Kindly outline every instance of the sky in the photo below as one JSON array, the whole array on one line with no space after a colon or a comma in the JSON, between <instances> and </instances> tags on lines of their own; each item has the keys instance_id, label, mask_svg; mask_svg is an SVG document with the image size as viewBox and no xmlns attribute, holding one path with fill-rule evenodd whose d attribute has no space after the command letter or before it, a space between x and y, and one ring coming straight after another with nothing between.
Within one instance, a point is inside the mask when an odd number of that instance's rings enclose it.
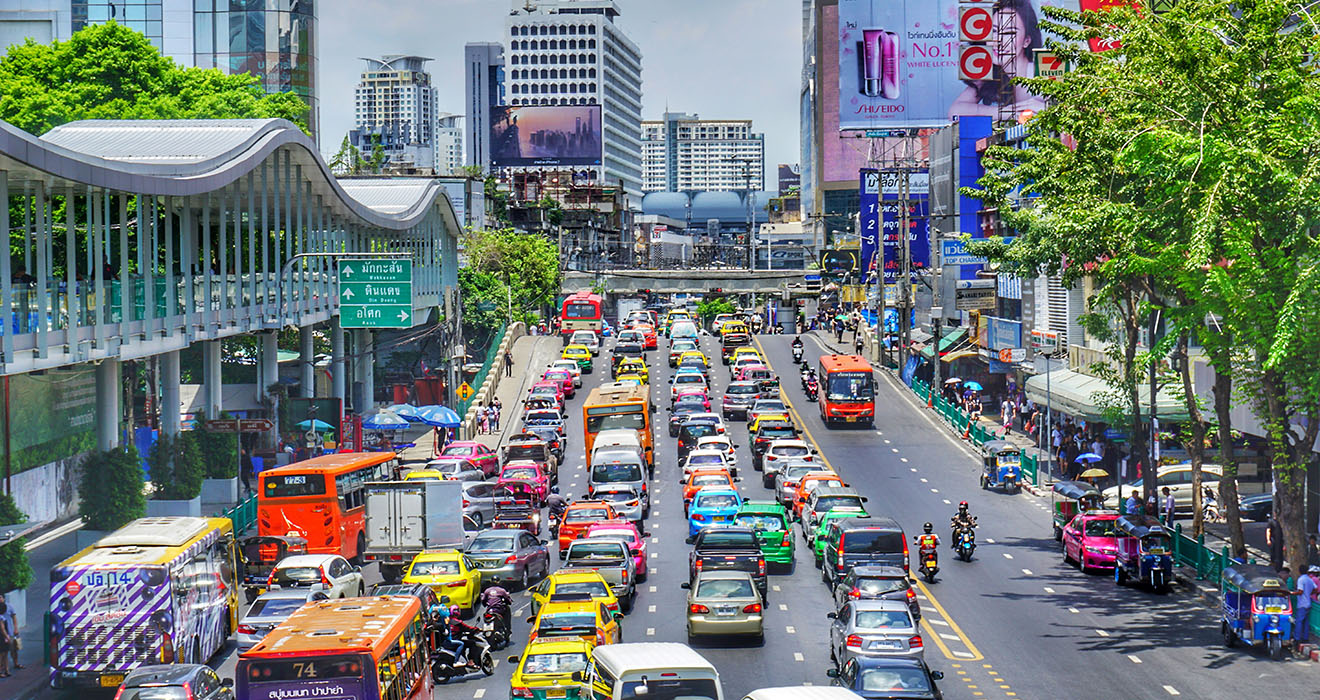
<instances>
[{"instance_id":1,"label":"sky","mask_svg":"<svg viewBox=\"0 0 1320 700\"><path fill-rule=\"evenodd\" d=\"M796 164L799 157L799 100L802 46L801 0L616 0L621 12L616 22L643 52L643 119L658 119L665 110L698 114L705 118L753 119L753 129L766 135L766 189L776 189L776 163ZM420 55L436 59L429 64L441 112L464 112L463 44L477 41L504 42L504 22L510 8L510 0L355 0L351 3L321 3L319 9L321 148L332 155L353 123L353 93L364 64L361 58L391 54Z\"/></svg>"}]
</instances>

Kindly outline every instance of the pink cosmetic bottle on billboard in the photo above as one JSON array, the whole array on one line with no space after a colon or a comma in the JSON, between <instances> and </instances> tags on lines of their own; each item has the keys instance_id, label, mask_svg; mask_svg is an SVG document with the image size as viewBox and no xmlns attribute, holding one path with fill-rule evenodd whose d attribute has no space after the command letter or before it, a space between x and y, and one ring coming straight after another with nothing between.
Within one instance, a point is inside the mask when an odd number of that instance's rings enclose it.
<instances>
[{"instance_id":1,"label":"pink cosmetic bottle on billboard","mask_svg":"<svg viewBox=\"0 0 1320 700\"><path fill-rule=\"evenodd\" d=\"M878 29L863 29L860 49L862 69L862 74L859 86L861 94L870 97L882 97L886 99L896 99L900 96L899 81L899 57L898 38L895 32Z\"/></svg>"},{"instance_id":2,"label":"pink cosmetic bottle on billboard","mask_svg":"<svg viewBox=\"0 0 1320 700\"><path fill-rule=\"evenodd\" d=\"M881 38L881 57L882 61L881 82L881 96L887 99L896 99L900 98L899 61L899 42L898 35L893 32L885 32Z\"/></svg>"}]
</instances>

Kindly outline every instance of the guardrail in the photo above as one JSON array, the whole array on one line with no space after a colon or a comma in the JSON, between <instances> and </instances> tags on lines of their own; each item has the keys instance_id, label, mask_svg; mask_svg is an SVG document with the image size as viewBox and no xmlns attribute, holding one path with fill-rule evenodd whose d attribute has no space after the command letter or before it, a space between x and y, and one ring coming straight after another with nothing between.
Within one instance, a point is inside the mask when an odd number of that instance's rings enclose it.
<instances>
[{"instance_id":1,"label":"guardrail","mask_svg":"<svg viewBox=\"0 0 1320 700\"><path fill-rule=\"evenodd\" d=\"M1194 568L1198 580L1210 580L1218 582L1226 562L1230 561L1228 546L1222 547L1221 551L1217 553L1205 545L1205 537L1204 533L1194 539L1184 534L1182 524L1177 524L1174 529L1173 543L1174 559L1177 564Z\"/></svg>"},{"instance_id":2,"label":"guardrail","mask_svg":"<svg viewBox=\"0 0 1320 700\"><path fill-rule=\"evenodd\" d=\"M931 398L932 387L924 382L914 379L910 387L919 399L931 405L939 416L974 445L979 447L991 440L998 439L992 430L973 420L970 415L938 394ZM1031 485L1040 485L1039 463L1037 459L1024 453L1022 457L1022 469L1024 476L1029 476Z\"/></svg>"},{"instance_id":3,"label":"guardrail","mask_svg":"<svg viewBox=\"0 0 1320 700\"><path fill-rule=\"evenodd\" d=\"M232 508L222 512L216 513L214 517L228 517L232 520L234 537L238 537L256 522L257 514L257 494L251 494Z\"/></svg>"}]
</instances>

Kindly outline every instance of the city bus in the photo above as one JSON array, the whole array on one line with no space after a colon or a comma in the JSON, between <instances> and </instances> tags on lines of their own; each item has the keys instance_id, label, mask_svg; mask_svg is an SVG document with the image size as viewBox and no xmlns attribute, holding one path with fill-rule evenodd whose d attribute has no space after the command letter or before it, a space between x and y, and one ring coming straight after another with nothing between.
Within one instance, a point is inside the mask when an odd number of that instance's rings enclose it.
<instances>
[{"instance_id":1,"label":"city bus","mask_svg":"<svg viewBox=\"0 0 1320 700\"><path fill-rule=\"evenodd\" d=\"M875 390L874 377L871 365L861 355L825 355L820 357L818 370L819 388L818 404L823 422L828 426L836 422L873 424L875 412Z\"/></svg>"},{"instance_id":2,"label":"city bus","mask_svg":"<svg viewBox=\"0 0 1320 700\"><path fill-rule=\"evenodd\" d=\"M327 455L264 471L259 476L257 525L259 536L297 536L306 540L308 553L341 555L360 564L365 545L364 525L365 483L391 479L395 452L374 452L370 453L346 453Z\"/></svg>"},{"instance_id":3,"label":"city bus","mask_svg":"<svg viewBox=\"0 0 1320 700\"><path fill-rule=\"evenodd\" d=\"M240 654L236 670L236 697L240 700L287 700L291 698L324 698L328 700L412 700L432 697L433 683L430 670L429 647L419 598L412 595L352 598L308 603L270 631L259 644Z\"/></svg>"},{"instance_id":4,"label":"city bus","mask_svg":"<svg viewBox=\"0 0 1320 700\"><path fill-rule=\"evenodd\" d=\"M228 518L154 517L136 519L50 569L49 645L46 651L50 668L50 685L54 688L117 688L129 672L142 665L205 662L221 648L237 625L239 584L232 521Z\"/></svg>"},{"instance_id":5,"label":"city bus","mask_svg":"<svg viewBox=\"0 0 1320 700\"><path fill-rule=\"evenodd\" d=\"M632 429L638 431L649 468L654 468L654 457L652 427L652 412L649 400L649 387L645 384L606 383L594 388L586 399L583 410L584 416L584 442L586 454L591 455L596 434L603 430L618 429Z\"/></svg>"},{"instance_id":6,"label":"city bus","mask_svg":"<svg viewBox=\"0 0 1320 700\"><path fill-rule=\"evenodd\" d=\"M562 305L560 320L560 334L565 341L571 336L574 331L589 330L600 336L603 329L603 315L604 301L600 295L587 291L580 291L566 297Z\"/></svg>"}]
</instances>

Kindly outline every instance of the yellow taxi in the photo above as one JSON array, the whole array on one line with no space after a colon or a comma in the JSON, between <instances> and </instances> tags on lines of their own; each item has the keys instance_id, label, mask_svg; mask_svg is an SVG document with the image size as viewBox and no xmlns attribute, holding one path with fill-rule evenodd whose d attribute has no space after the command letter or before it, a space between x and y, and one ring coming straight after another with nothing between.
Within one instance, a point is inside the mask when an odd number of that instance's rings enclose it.
<instances>
[{"instance_id":1,"label":"yellow taxi","mask_svg":"<svg viewBox=\"0 0 1320 700\"><path fill-rule=\"evenodd\" d=\"M409 472L404 476L404 480L445 480L446 478L442 472L434 470L414 470Z\"/></svg>"},{"instance_id":2,"label":"yellow taxi","mask_svg":"<svg viewBox=\"0 0 1320 700\"><path fill-rule=\"evenodd\" d=\"M694 358L700 360L704 368L709 368L709 360L704 353L698 350L689 350L683 352L678 359L678 364L681 366L684 360Z\"/></svg>"},{"instance_id":3,"label":"yellow taxi","mask_svg":"<svg viewBox=\"0 0 1320 700\"><path fill-rule=\"evenodd\" d=\"M459 606L465 618L471 614L481 590L481 575L475 564L462 553L456 550L441 550L425 551L417 555L409 565L402 580L403 584L423 584L429 586L437 596L447 596L449 604Z\"/></svg>"},{"instance_id":4,"label":"yellow taxi","mask_svg":"<svg viewBox=\"0 0 1320 700\"><path fill-rule=\"evenodd\" d=\"M620 606L608 583L599 572L592 569L563 568L544 579L532 589L532 612L534 616L553 596L580 595L589 595L591 599L604 604L611 613L620 612Z\"/></svg>"},{"instance_id":5,"label":"yellow taxi","mask_svg":"<svg viewBox=\"0 0 1320 700\"><path fill-rule=\"evenodd\" d=\"M755 347L740 347L735 350L730 357L730 363L731 365L737 362L741 357L750 357L761 360L764 365L763 357Z\"/></svg>"},{"instance_id":6,"label":"yellow taxi","mask_svg":"<svg viewBox=\"0 0 1320 700\"><path fill-rule=\"evenodd\" d=\"M616 374L619 375L631 374L639 376L645 384L649 381L649 371L646 362L640 358L627 358L620 361L616 369Z\"/></svg>"},{"instance_id":7,"label":"yellow taxi","mask_svg":"<svg viewBox=\"0 0 1320 700\"><path fill-rule=\"evenodd\" d=\"M761 424L772 422L786 422L792 425L792 418L786 413L765 413L757 416L748 426L748 432L753 435L757 432Z\"/></svg>"},{"instance_id":8,"label":"yellow taxi","mask_svg":"<svg viewBox=\"0 0 1320 700\"><path fill-rule=\"evenodd\" d=\"M624 616L622 612L610 612L603 603L585 595L563 596L574 600L550 600L543 605L537 614L528 618L531 628L529 644L539 639L556 638L578 638L595 645L614 644L622 641L622 629L620 623Z\"/></svg>"},{"instance_id":9,"label":"yellow taxi","mask_svg":"<svg viewBox=\"0 0 1320 700\"><path fill-rule=\"evenodd\" d=\"M513 655L508 657L509 663L517 665L510 681L510 698L529 698L533 700L585 700L588 696L584 684L572 681L572 674L576 672L586 674L594 645L580 638L547 637L529 644L521 656Z\"/></svg>"},{"instance_id":10,"label":"yellow taxi","mask_svg":"<svg viewBox=\"0 0 1320 700\"><path fill-rule=\"evenodd\" d=\"M637 386L646 386L647 383L638 374L627 374L616 377L614 381L617 384L623 384Z\"/></svg>"},{"instance_id":11,"label":"yellow taxi","mask_svg":"<svg viewBox=\"0 0 1320 700\"><path fill-rule=\"evenodd\" d=\"M750 330L746 324L740 321L727 321L720 325L719 332L721 336L733 333L750 333Z\"/></svg>"},{"instance_id":12,"label":"yellow taxi","mask_svg":"<svg viewBox=\"0 0 1320 700\"><path fill-rule=\"evenodd\" d=\"M576 361L582 373L591 373L592 369L592 355L590 349L586 345L576 344L570 344L564 348L561 354L561 359Z\"/></svg>"}]
</instances>

